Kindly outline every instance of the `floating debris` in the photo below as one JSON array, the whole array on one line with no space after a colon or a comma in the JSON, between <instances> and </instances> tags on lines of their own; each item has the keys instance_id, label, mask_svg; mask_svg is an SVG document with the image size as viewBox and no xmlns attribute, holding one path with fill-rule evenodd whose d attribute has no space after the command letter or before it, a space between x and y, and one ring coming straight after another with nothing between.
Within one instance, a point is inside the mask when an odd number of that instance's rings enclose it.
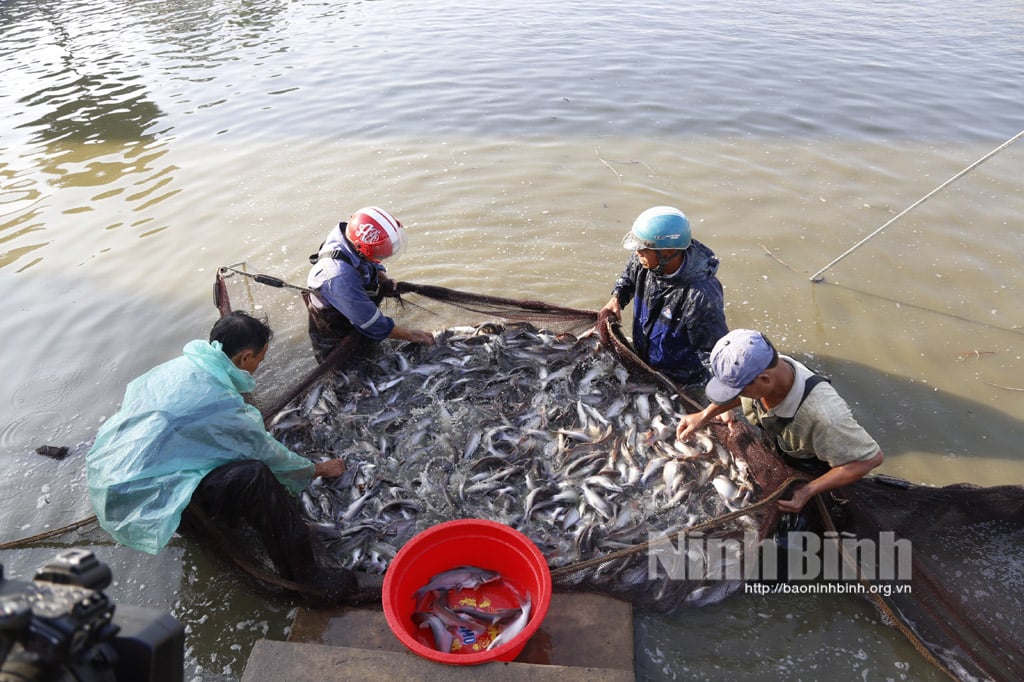
<instances>
[{"instance_id":1,"label":"floating debris","mask_svg":"<svg viewBox=\"0 0 1024 682\"><path fill-rule=\"evenodd\" d=\"M64 446L57 446L45 445L35 449L35 453L57 460L64 460L70 453L69 447Z\"/></svg>"}]
</instances>

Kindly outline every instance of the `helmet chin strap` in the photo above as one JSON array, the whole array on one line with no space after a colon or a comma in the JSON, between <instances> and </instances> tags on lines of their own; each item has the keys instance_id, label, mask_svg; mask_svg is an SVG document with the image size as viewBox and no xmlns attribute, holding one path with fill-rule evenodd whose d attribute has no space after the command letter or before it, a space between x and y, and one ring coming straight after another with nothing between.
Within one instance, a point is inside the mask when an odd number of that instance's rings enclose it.
<instances>
[{"instance_id":1,"label":"helmet chin strap","mask_svg":"<svg viewBox=\"0 0 1024 682\"><path fill-rule=\"evenodd\" d=\"M678 250L671 250L672 255L664 259L662 257L662 253L669 250L654 250L654 255L657 260L657 264L650 270L660 276L664 276L666 274L664 270L664 263L672 261L682 251Z\"/></svg>"}]
</instances>

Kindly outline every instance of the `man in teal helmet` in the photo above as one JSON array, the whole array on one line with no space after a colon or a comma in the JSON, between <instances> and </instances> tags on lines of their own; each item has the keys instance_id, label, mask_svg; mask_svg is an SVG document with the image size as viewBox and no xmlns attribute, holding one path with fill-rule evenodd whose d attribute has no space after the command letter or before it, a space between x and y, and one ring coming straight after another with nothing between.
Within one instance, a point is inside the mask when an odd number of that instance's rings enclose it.
<instances>
[{"instance_id":1,"label":"man in teal helmet","mask_svg":"<svg viewBox=\"0 0 1024 682\"><path fill-rule=\"evenodd\" d=\"M723 289L716 275L719 262L712 250L692 238L690 224L684 213L675 207L657 206L644 211L634 222L631 230L623 239L623 248L634 252L614 286L611 298L601 311L602 316L620 320L622 307L634 301L632 340L638 356L651 366L684 387L702 387L710 377L707 360L715 342L729 331L725 319Z\"/></svg>"}]
</instances>

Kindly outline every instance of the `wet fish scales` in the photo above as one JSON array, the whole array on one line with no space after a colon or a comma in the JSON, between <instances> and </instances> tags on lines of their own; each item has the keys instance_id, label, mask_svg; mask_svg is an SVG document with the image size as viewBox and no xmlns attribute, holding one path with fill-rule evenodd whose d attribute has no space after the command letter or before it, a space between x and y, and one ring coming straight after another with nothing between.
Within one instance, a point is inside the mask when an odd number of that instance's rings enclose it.
<instances>
[{"instance_id":1,"label":"wet fish scales","mask_svg":"<svg viewBox=\"0 0 1024 682\"><path fill-rule=\"evenodd\" d=\"M296 452L330 452L366 472L346 490L331 490L333 508L342 510L340 525L358 529L339 538L351 553L340 560L380 570L394 555L371 547L385 537L396 547L420 530L452 517L473 516L507 522L528 535L561 565L645 541L650 533L683 528L726 506L712 483L716 476L727 476L736 488L733 505L747 504L754 488L742 466L725 464L719 443L699 460L703 466L691 471L679 464L667 485L663 471L668 460L681 457L669 430L681 414L674 396L659 393L656 385L635 381L594 339L562 340L522 325L501 329L500 325L485 333L445 330L432 347L400 346L393 357L352 363L318 389L322 396L290 406L310 411L308 428L299 424L283 434ZM636 586L637 574L617 562L582 577L606 585ZM656 415L664 435L659 448L641 442L638 434L650 432ZM376 479L392 481L356 505ZM334 414L323 414L328 399Z\"/></svg>"}]
</instances>

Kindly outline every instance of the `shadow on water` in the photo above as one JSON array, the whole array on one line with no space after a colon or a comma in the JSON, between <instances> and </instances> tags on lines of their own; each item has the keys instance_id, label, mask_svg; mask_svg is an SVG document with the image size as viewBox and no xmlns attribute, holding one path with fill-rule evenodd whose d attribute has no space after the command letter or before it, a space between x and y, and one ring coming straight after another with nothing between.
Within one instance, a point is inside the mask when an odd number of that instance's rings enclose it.
<instances>
[{"instance_id":1,"label":"shadow on water","mask_svg":"<svg viewBox=\"0 0 1024 682\"><path fill-rule=\"evenodd\" d=\"M887 456L925 452L938 453L967 458L982 458L1012 462L1019 461L1019 443L1024 434L1024 422L996 409L936 388L929 384L878 370L857 362L818 354L808 358L797 353L796 358L812 369L830 376L837 391L850 404L856 418L873 436Z\"/></svg>"}]
</instances>

